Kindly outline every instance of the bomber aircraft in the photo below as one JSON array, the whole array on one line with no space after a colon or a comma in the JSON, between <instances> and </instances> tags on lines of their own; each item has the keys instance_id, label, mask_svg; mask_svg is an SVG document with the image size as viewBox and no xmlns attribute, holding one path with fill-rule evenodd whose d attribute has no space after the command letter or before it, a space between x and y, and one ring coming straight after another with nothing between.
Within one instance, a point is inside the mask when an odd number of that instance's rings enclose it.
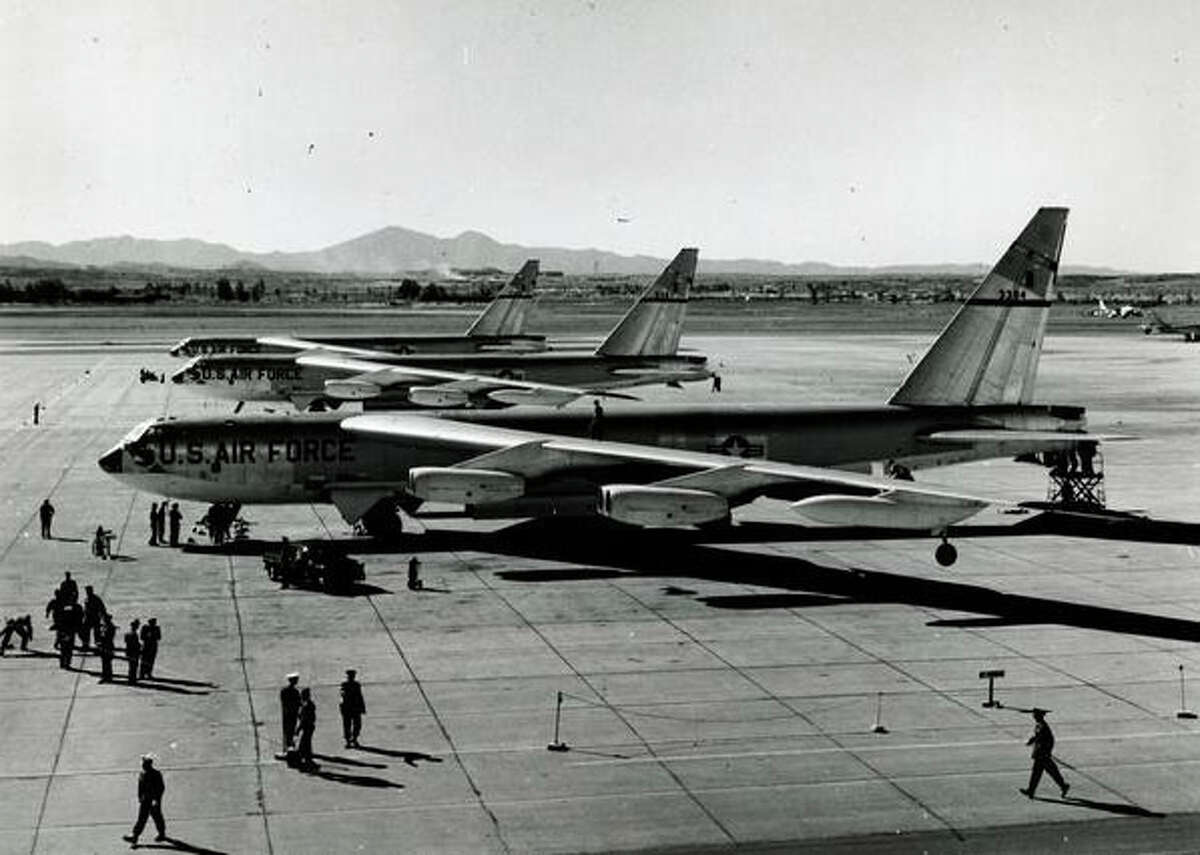
<instances>
[{"instance_id":1,"label":"bomber aircraft","mask_svg":"<svg viewBox=\"0 0 1200 855\"><path fill-rule=\"evenodd\" d=\"M1184 341L1191 342L1200 341L1200 324L1172 324L1163 319L1155 311L1148 311L1149 320L1140 326L1145 335L1164 334L1179 334Z\"/></svg>"},{"instance_id":2,"label":"bomber aircraft","mask_svg":"<svg viewBox=\"0 0 1200 855\"><path fill-rule=\"evenodd\" d=\"M480 314L464 334L348 335L319 335L298 339L277 338L268 336L187 337L171 348L170 355L191 357L208 354L241 353L293 353L311 348L314 344L365 349L401 354L506 351L534 351L546 349L545 336L523 334L527 316L534 301L539 268L538 259L529 259Z\"/></svg>"},{"instance_id":3,"label":"bomber aircraft","mask_svg":"<svg viewBox=\"0 0 1200 855\"><path fill-rule=\"evenodd\" d=\"M928 532L943 539L935 555L944 566L953 563L957 552L943 537L947 526L975 514L988 500L912 482L870 476L872 464L890 461L910 469L985 458L1022 456L1071 449L1103 439L1087 432L1083 407L1033 404L1034 382L1065 229L1066 208L1040 209L885 405L828 407L735 405L624 407L598 417L570 410L483 410L440 413L305 414L215 419L160 420L138 426L98 461L103 471L142 490L190 500L248 503L333 503L347 522L360 522L375 536L399 531L398 504L411 512L424 501L459 503L470 517L516 517L597 514L630 524L654 526L723 524L734 509L760 497L784 499L806 520L820 524L880 526Z\"/></svg>"},{"instance_id":4,"label":"bomber aircraft","mask_svg":"<svg viewBox=\"0 0 1200 855\"><path fill-rule=\"evenodd\" d=\"M594 352L551 351L531 353L412 354L404 357L362 349L323 346L312 342L287 340L292 347L311 349L287 354L234 354L197 357L171 376L174 382L213 396L243 401L290 401L298 408L336 406L345 400L362 401L369 408L458 407L495 407L521 403L563 403L555 394L534 400L521 392L522 382L597 391L708 379L711 375L705 356L677 352L690 288L694 279L698 250L685 247L645 291Z\"/></svg>"}]
</instances>

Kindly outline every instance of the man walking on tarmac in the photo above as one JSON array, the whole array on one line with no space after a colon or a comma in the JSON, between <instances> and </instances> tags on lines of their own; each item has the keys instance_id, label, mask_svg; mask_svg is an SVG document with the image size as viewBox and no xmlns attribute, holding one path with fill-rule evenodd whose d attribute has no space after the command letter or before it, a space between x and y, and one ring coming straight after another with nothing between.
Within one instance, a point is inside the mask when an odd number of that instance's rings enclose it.
<instances>
[{"instance_id":1,"label":"man walking on tarmac","mask_svg":"<svg viewBox=\"0 0 1200 855\"><path fill-rule=\"evenodd\" d=\"M301 702L301 696L297 684L300 677L299 673L293 672L286 675L287 684L280 691L281 716L283 751L285 755L293 747L297 728L297 723Z\"/></svg>"},{"instance_id":2,"label":"man walking on tarmac","mask_svg":"<svg viewBox=\"0 0 1200 855\"><path fill-rule=\"evenodd\" d=\"M1070 785L1065 782L1052 755L1055 739L1052 731L1045 719L1045 710L1034 708L1032 714L1036 722L1034 732L1026 744L1033 746L1032 754L1033 762L1028 787L1019 791L1028 797L1033 799L1043 771L1047 772L1060 788L1062 797L1066 798Z\"/></svg>"},{"instance_id":3,"label":"man walking on tarmac","mask_svg":"<svg viewBox=\"0 0 1200 855\"><path fill-rule=\"evenodd\" d=\"M52 521L55 511L54 507L48 498L43 501L39 509L39 513L41 528L41 535L42 539L52 539L52 534L51 529L52 525Z\"/></svg>"},{"instance_id":4,"label":"man walking on tarmac","mask_svg":"<svg viewBox=\"0 0 1200 855\"><path fill-rule=\"evenodd\" d=\"M162 775L153 765L154 759L153 755L147 754L142 757L142 769L138 781L138 795L139 809L137 819L131 833L123 838L135 847L148 819L153 818L157 833L155 840L160 842L167 839L165 823L162 812L161 804L165 789L165 783Z\"/></svg>"}]
</instances>

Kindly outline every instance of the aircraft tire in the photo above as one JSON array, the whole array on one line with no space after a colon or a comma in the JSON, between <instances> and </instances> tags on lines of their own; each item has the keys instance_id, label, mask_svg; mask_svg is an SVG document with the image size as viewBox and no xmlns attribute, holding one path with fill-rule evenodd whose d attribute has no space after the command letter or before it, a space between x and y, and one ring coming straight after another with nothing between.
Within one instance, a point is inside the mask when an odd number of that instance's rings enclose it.
<instances>
[{"instance_id":1,"label":"aircraft tire","mask_svg":"<svg viewBox=\"0 0 1200 855\"><path fill-rule=\"evenodd\" d=\"M399 539L403 530L403 524L395 500L389 498L378 503L364 514L361 521L368 535L378 540L391 541Z\"/></svg>"},{"instance_id":2,"label":"aircraft tire","mask_svg":"<svg viewBox=\"0 0 1200 855\"><path fill-rule=\"evenodd\" d=\"M940 566L945 567L953 566L957 559L957 550L953 545L948 542L944 541L935 549L935 559Z\"/></svg>"}]
</instances>

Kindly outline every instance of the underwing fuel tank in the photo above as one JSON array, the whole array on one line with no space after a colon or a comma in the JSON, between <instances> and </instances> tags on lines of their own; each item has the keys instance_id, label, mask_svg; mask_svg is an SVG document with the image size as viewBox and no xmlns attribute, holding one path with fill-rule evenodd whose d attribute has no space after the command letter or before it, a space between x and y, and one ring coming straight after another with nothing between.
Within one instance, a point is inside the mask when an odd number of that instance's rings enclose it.
<instances>
[{"instance_id":1,"label":"underwing fuel tank","mask_svg":"<svg viewBox=\"0 0 1200 855\"><path fill-rule=\"evenodd\" d=\"M409 492L422 500L467 505L492 503L516 499L525 493L525 480L520 476L501 471L436 467L416 467L409 470Z\"/></svg>"},{"instance_id":2,"label":"underwing fuel tank","mask_svg":"<svg viewBox=\"0 0 1200 855\"><path fill-rule=\"evenodd\" d=\"M984 507L984 503L963 499L925 495L917 496L896 491L874 496L818 495L790 504L792 509L810 521L820 524L836 526L860 526L909 530L938 531L969 517Z\"/></svg>"},{"instance_id":3,"label":"underwing fuel tank","mask_svg":"<svg viewBox=\"0 0 1200 855\"><path fill-rule=\"evenodd\" d=\"M626 484L612 484L601 487L598 513L614 520L640 526L670 526L693 525L717 521L726 518L730 513L728 503L724 497L707 491Z\"/></svg>"},{"instance_id":4,"label":"underwing fuel tank","mask_svg":"<svg viewBox=\"0 0 1200 855\"><path fill-rule=\"evenodd\" d=\"M409 401L418 406L436 408L453 408L466 406L470 400L469 395L462 390L431 387L413 387L408 390L407 396Z\"/></svg>"}]
</instances>

